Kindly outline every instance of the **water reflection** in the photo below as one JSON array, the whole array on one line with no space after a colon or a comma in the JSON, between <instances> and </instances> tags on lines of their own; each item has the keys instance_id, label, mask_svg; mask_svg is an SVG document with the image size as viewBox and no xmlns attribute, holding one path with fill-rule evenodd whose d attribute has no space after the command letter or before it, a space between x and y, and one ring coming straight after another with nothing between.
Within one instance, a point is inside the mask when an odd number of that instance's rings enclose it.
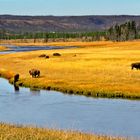
<instances>
[{"instance_id":1,"label":"water reflection","mask_svg":"<svg viewBox=\"0 0 140 140\"><path fill-rule=\"evenodd\" d=\"M14 84L14 88L15 92L19 92L19 86L18 86Z\"/></svg>"},{"instance_id":2,"label":"water reflection","mask_svg":"<svg viewBox=\"0 0 140 140\"><path fill-rule=\"evenodd\" d=\"M32 89L31 87L30 91L32 95L40 95L40 92L42 92L38 89Z\"/></svg>"}]
</instances>

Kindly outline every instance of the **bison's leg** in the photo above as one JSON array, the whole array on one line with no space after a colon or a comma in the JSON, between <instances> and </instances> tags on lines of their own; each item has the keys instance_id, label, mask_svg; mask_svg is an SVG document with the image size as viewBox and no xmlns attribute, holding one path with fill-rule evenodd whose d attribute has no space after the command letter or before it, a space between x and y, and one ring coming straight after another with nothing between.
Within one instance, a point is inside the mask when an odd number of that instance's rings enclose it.
<instances>
[{"instance_id":1,"label":"bison's leg","mask_svg":"<svg viewBox=\"0 0 140 140\"><path fill-rule=\"evenodd\" d=\"M32 74L32 78L34 78L34 74Z\"/></svg>"},{"instance_id":2,"label":"bison's leg","mask_svg":"<svg viewBox=\"0 0 140 140\"><path fill-rule=\"evenodd\" d=\"M37 75L37 74L35 73L34 75L36 79Z\"/></svg>"},{"instance_id":3,"label":"bison's leg","mask_svg":"<svg viewBox=\"0 0 140 140\"><path fill-rule=\"evenodd\" d=\"M19 74L15 74L17 75L14 75L14 83L16 83L19 79Z\"/></svg>"},{"instance_id":4,"label":"bison's leg","mask_svg":"<svg viewBox=\"0 0 140 140\"><path fill-rule=\"evenodd\" d=\"M40 71L38 74L38 78L40 75Z\"/></svg>"},{"instance_id":5,"label":"bison's leg","mask_svg":"<svg viewBox=\"0 0 140 140\"><path fill-rule=\"evenodd\" d=\"M36 77L39 77L40 76L40 72L38 70L36 73Z\"/></svg>"},{"instance_id":6,"label":"bison's leg","mask_svg":"<svg viewBox=\"0 0 140 140\"><path fill-rule=\"evenodd\" d=\"M134 67L137 69L135 70L138 70L138 66Z\"/></svg>"}]
</instances>

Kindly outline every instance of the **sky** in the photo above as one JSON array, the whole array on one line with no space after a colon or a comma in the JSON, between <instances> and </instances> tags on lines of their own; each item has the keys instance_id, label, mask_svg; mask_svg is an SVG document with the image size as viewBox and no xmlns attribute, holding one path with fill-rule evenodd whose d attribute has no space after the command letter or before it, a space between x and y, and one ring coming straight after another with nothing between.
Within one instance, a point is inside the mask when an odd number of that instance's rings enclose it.
<instances>
[{"instance_id":1,"label":"sky","mask_svg":"<svg viewBox=\"0 0 140 140\"><path fill-rule=\"evenodd\" d=\"M74 15L140 15L140 0L0 0L0 15L6 14L15 15L53 15L57 16Z\"/></svg>"}]
</instances>

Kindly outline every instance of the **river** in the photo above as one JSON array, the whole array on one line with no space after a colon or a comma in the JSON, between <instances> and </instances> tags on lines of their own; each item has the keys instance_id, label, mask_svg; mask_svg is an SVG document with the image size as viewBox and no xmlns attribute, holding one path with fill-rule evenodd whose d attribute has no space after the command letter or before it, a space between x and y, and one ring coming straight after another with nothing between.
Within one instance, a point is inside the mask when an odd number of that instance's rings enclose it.
<instances>
[{"instance_id":1,"label":"river","mask_svg":"<svg viewBox=\"0 0 140 140\"><path fill-rule=\"evenodd\" d=\"M56 49L54 50L59 49L63 49L76 48L75 46L66 46L68 47L60 46L59 47L53 46L19 46L7 45L3 44L3 45L8 47L9 49L4 51L0 51L0 54L6 54L10 53L23 52L31 51L44 50L51 50Z\"/></svg>"},{"instance_id":2,"label":"river","mask_svg":"<svg viewBox=\"0 0 140 140\"><path fill-rule=\"evenodd\" d=\"M7 80L0 78L0 121L3 122L15 124L32 125L34 126L69 130L67 129L78 130L84 132L90 133L110 135L117 136L127 136L140 137L140 101L135 101L119 99L102 99L92 98L81 96L70 95L66 95L62 93L54 91L49 91L41 90L33 91L28 88L20 88L19 90L15 90L14 86L9 84Z\"/></svg>"}]
</instances>

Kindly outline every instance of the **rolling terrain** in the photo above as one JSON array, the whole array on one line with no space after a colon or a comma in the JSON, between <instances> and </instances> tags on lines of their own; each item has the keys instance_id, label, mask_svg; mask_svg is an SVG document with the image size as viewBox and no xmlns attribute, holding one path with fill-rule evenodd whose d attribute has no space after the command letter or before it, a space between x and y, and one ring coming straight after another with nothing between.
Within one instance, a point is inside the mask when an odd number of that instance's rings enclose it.
<instances>
[{"instance_id":1,"label":"rolling terrain","mask_svg":"<svg viewBox=\"0 0 140 140\"><path fill-rule=\"evenodd\" d=\"M127 22L125 21L130 21L135 20L137 24L138 28L140 25L140 16L129 16L125 15L117 16L25 16L5 15L0 15L0 30L7 30L19 33L24 32L81 32L98 31L102 31L109 28L111 26L117 24L115 23L121 24Z\"/></svg>"}]
</instances>

